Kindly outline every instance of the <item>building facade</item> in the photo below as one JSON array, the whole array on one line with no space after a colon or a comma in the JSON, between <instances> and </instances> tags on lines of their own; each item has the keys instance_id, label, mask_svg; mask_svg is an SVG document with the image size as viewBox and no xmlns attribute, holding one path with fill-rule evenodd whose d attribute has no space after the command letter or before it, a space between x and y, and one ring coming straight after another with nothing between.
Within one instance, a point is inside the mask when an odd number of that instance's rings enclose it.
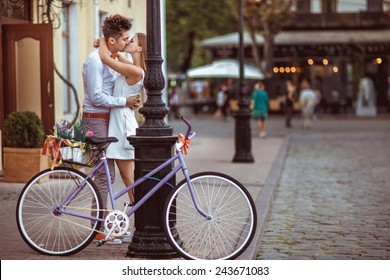
<instances>
[{"instance_id":1,"label":"building facade","mask_svg":"<svg viewBox=\"0 0 390 280\"><path fill-rule=\"evenodd\" d=\"M273 54L274 60L272 81L269 85L269 90L274 98L278 98L283 95L284 80L291 79L297 83L303 78L310 79L314 88L318 89L322 96L322 106L325 112L337 113L341 110L353 110L359 89L359 82L364 76L373 80L375 87L377 104L379 112L387 111L390 106L389 80L390 74L390 21L389 8L383 0L294 0L292 10L294 20L274 37L274 43ZM238 35L234 33L206 40L200 43L202 47L209 49L214 59L225 57L237 57ZM244 41L246 62L251 62L252 53L251 46L252 42L248 34L244 34ZM261 56L264 40L260 33L256 39Z\"/></svg>"},{"instance_id":2,"label":"building facade","mask_svg":"<svg viewBox=\"0 0 390 280\"><path fill-rule=\"evenodd\" d=\"M5 117L13 111L35 111L43 121L46 133L50 133L55 122L63 118L71 119L78 110L77 99L82 105L83 95L83 88L81 70L84 60L93 49L93 41L101 36L101 26L103 21L108 15L119 13L129 18L133 25L131 33L140 32L146 33L146 0L74 0L70 1L50 0L0 0L0 54L0 143L2 147L1 131ZM2 169L2 158L0 158L0 174Z\"/></svg>"}]
</instances>

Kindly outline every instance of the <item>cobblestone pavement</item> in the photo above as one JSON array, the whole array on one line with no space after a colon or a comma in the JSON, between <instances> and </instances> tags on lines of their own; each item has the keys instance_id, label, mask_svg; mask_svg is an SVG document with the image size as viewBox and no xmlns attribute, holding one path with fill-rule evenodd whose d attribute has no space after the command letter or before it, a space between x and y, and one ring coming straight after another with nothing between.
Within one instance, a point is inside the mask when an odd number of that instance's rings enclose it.
<instances>
[{"instance_id":1,"label":"cobblestone pavement","mask_svg":"<svg viewBox=\"0 0 390 280\"><path fill-rule=\"evenodd\" d=\"M338 119L318 120L310 130L304 130L297 126L290 130L291 138L290 146L280 180L275 192L275 197L257 255L258 259L278 260L285 259L330 259L334 260L355 259L374 260L390 259L390 119L360 119L352 118L342 120Z\"/></svg>"},{"instance_id":2,"label":"cobblestone pavement","mask_svg":"<svg viewBox=\"0 0 390 280\"><path fill-rule=\"evenodd\" d=\"M256 163L252 165L242 164L230 164L233 142L226 150L213 159L218 166L223 165L226 172L246 183L251 183L260 189L275 156L272 152L274 145L278 146L285 135L289 135L290 146L278 186L275 182L274 200L267 223L263 232L257 259L390 259L390 148L390 116L369 119L352 117L346 118L342 117L321 119L315 123L311 130L303 130L298 125L298 120L294 119L295 126L291 129L284 128L284 119L276 116L272 116L267 122L267 140L254 137L252 142L256 156ZM15 217L16 200L23 184L14 185L0 188L0 228L3 237L0 242L0 259L38 259L64 259L60 257L43 256L33 252L23 241L17 231ZM202 138L202 135L212 135L220 144L231 136L230 122L216 125L211 121L209 126L204 126L202 121L193 120L195 131L199 132L199 140L191 145L194 156L194 172L198 172L197 168L207 168L199 151L203 151L203 144L211 142L210 138ZM102 246L97 250L95 245L90 245L84 251L65 259L79 260L127 260L127 245L119 246ZM242 170L260 166L261 170L246 172ZM222 154L226 154L227 159L222 159ZM253 133L256 125L252 123Z\"/></svg>"},{"instance_id":3,"label":"cobblestone pavement","mask_svg":"<svg viewBox=\"0 0 390 280\"><path fill-rule=\"evenodd\" d=\"M252 152L257 161L253 163L232 163L234 152L234 121L231 117L227 122L215 120L208 116L199 116L190 118L194 130L198 133L196 138L191 143L190 156L186 157L186 162L191 174L207 170L222 172L234 177L245 185L254 199L258 196L266 181L268 174L274 165L274 160L278 158L280 147L284 146L283 153L287 145L279 132L274 136L270 135L266 140L254 136L252 140ZM5 260L48 260L124 260L135 259L127 256L128 244L97 247L93 242L80 252L66 257L41 255L31 250L23 240L17 229L15 210L18 198L24 184L11 183L3 182L0 177L0 232L3 237L0 241L0 259ZM243 259L252 259L256 252L256 241L239 257ZM170 123L174 129L174 134L186 131L186 126L180 121L171 121ZM123 183L118 172L113 189L117 192L123 188ZM135 217L130 217L130 230L134 232L133 222ZM177 183L182 179L183 175L179 173L176 178ZM123 205L127 195L120 200L117 205ZM284 157L284 152L278 165L281 169ZM258 240L258 234L253 240ZM275 176L275 183L279 176ZM253 134L257 130L253 129Z\"/></svg>"}]
</instances>

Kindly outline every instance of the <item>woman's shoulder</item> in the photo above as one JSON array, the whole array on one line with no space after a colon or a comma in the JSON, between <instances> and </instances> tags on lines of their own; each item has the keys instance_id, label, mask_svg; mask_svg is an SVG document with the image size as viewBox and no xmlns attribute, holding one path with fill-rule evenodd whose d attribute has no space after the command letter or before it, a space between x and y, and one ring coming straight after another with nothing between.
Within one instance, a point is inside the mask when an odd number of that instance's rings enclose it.
<instances>
[{"instance_id":1,"label":"woman's shoulder","mask_svg":"<svg viewBox=\"0 0 390 280\"><path fill-rule=\"evenodd\" d=\"M125 76L121 75L122 76L124 77L122 78L124 81L124 86L128 88L137 88L137 91L139 87L143 87L144 81L144 77L145 77L143 74L139 80L134 82L135 83L130 84L127 82L130 82Z\"/></svg>"}]
</instances>

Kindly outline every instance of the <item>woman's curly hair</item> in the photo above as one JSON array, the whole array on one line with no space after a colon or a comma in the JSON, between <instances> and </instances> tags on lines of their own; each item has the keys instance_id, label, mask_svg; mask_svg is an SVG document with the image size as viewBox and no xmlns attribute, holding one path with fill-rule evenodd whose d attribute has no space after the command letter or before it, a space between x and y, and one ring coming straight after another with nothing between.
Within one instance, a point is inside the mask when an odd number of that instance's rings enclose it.
<instances>
[{"instance_id":1,"label":"woman's curly hair","mask_svg":"<svg viewBox=\"0 0 390 280\"><path fill-rule=\"evenodd\" d=\"M130 30L132 26L130 20L118 14L117 14L109 16L105 19L103 23L102 30L103 34L107 41L108 37L112 37L116 39L117 40L122 36L123 32Z\"/></svg>"}]
</instances>

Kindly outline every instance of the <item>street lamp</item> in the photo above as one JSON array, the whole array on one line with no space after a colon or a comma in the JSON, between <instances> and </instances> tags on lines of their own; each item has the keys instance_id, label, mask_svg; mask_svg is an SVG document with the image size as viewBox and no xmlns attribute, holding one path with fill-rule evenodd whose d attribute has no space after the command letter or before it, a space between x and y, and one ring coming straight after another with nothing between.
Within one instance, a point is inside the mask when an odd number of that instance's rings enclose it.
<instances>
[{"instance_id":1,"label":"street lamp","mask_svg":"<svg viewBox=\"0 0 390 280\"><path fill-rule=\"evenodd\" d=\"M251 153L251 133L250 122L251 114L248 101L247 90L244 79L244 57L243 34L243 0L239 0L239 66L240 64L239 73L240 73L239 80L239 110L234 114L235 122L235 154L232 162L238 162L251 163L255 161Z\"/></svg>"},{"instance_id":2,"label":"street lamp","mask_svg":"<svg viewBox=\"0 0 390 280\"><path fill-rule=\"evenodd\" d=\"M162 70L162 66L163 60L161 56L161 29L160 0L147 0L147 56L146 60L147 68L144 84L147 94L147 100L140 112L145 116L145 122L136 131L136 135L127 138L135 148L135 178L140 178L172 156L173 148L177 138L172 136L173 129L165 123L164 119L169 111L162 99L162 91L165 85L165 81ZM136 257L154 259L164 259L176 257L177 253L172 248L166 238L163 227L162 213L164 204L171 188L167 187L163 187L156 193L137 210L135 214L135 224L136 230L133 236L132 242L128 247L127 255L131 257ZM147 180L135 189L135 198L138 202L157 182L153 180ZM168 166L158 173L158 177L162 178L172 170L172 166ZM173 186L177 184L174 176L168 183Z\"/></svg>"}]
</instances>

